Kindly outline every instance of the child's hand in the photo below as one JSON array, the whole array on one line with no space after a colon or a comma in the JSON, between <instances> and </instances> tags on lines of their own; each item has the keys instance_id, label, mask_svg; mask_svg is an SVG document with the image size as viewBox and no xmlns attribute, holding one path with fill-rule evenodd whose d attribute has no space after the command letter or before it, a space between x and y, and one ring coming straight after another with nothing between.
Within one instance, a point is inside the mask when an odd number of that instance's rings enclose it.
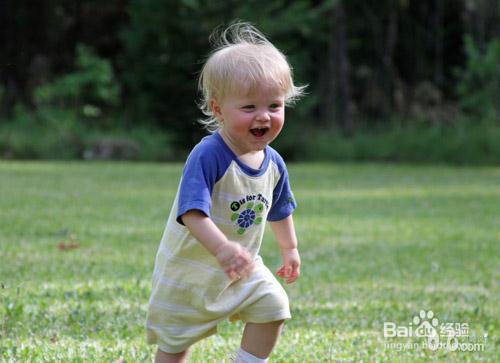
<instances>
[{"instance_id":1,"label":"child's hand","mask_svg":"<svg viewBox=\"0 0 500 363\"><path fill-rule=\"evenodd\" d=\"M252 271L254 264L251 255L244 247L237 243L230 241L223 244L216 252L215 256L219 263L223 268L225 272L231 280L234 280L248 277Z\"/></svg>"},{"instance_id":2,"label":"child's hand","mask_svg":"<svg viewBox=\"0 0 500 363\"><path fill-rule=\"evenodd\" d=\"M290 249L282 249L283 264L276 272L279 277L287 280L284 281L288 284L295 282L300 275L300 268L301 262L299 254L297 248Z\"/></svg>"}]
</instances>

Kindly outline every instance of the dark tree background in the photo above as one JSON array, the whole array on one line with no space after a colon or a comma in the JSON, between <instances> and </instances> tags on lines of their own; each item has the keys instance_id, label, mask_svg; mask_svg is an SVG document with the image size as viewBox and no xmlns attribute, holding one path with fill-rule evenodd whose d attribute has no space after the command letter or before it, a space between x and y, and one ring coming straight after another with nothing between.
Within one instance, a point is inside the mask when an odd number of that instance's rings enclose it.
<instances>
[{"instance_id":1,"label":"dark tree background","mask_svg":"<svg viewBox=\"0 0 500 363\"><path fill-rule=\"evenodd\" d=\"M133 129L139 126L164 133L168 138L173 158L180 157L173 150L188 150L204 133L196 122L201 115L196 106L197 97L196 80L203 61L210 50L208 35L218 26L239 19L252 22L288 55L298 84L308 84L308 96L288 112L289 128L288 136L280 140L280 148L291 157L299 157L300 151L320 131L349 138L366 129L388 129L394 126L394 120L404 124L451 124L465 115L498 123L500 91L499 49L500 23L500 0L408 0L354 1L298 0L234 1L204 0L26 1L2 0L0 6L0 129L10 124L8 131L0 132L0 152L15 157L12 126L32 117L41 127L47 128L46 120L58 118L49 112L67 110L66 118L74 120L73 140L79 126L98 132ZM81 158L81 149L72 155Z\"/></svg>"}]
</instances>

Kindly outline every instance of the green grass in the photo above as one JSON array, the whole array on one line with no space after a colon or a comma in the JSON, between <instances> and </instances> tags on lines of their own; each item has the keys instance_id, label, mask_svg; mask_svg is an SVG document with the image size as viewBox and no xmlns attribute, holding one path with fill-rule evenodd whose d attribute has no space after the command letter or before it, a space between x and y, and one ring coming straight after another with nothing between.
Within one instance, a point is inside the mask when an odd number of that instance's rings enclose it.
<instances>
[{"instance_id":1,"label":"green grass","mask_svg":"<svg viewBox=\"0 0 500 363\"><path fill-rule=\"evenodd\" d=\"M498 352L500 209L500 168L466 168L373 164L357 165L301 164L288 167L299 207L295 217L302 258L302 276L295 284L285 287L290 297L293 319L288 321L280 342L272 357L272 362L357 362L500 361ZM116 362L122 357L127 362L153 361L154 348L145 344L144 323L155 253L173 200L182 166L178 164L46 162L0 162L0 362ZM407 342L404 338L384 339L383 322L390 321L406 326L420 310L432 310L441 322L468 322L472 334L488 334L483 352L456 352L417 350L398 351L384 346L389 342ZM229 362L228 358L238 347L243 325L226 322L220 325L219 334L194 345L192 352L193 362ZM267 265L274 271L280 264L278 247L268 229L263 245L262 254ZM79 244L79 248L64 250L57 248L60 242Z\"/></svg>"}]
</instances>

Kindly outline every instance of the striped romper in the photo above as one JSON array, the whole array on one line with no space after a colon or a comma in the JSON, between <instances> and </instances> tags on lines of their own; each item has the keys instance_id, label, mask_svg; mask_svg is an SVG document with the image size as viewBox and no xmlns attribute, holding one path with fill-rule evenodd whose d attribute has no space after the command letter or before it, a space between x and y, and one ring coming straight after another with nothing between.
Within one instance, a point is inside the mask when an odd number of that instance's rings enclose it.
<instances>
[{"instance_id":1,"label":"striped romper","mask_svg":"<svg viewBox=\"0 0 500 363\"><path fill-rule=\"evenodd\" d=\"M291 318L288 299L285 291L263 262L259 252L264 233L266 221L278 221L289 216L296 206L290 186L285 163L279 154L268 145L265 150L265 159L260 169L254 169L241 162L219 135L215 133L202 139L193 149L186 162L178 191L156 255L151 295L148 306L146 326L148 344L157 344L162 351L170 353L182 352L195 342L216 332L218 323L227 318L234 320L240 319L244 322L262 323ZM229 240L239 243L249 251L255 262L255 267L249 278L231 281L216 260L182 223L180 216L193 209L200 210L211 219Z\"/></svg>"}]
</instances>

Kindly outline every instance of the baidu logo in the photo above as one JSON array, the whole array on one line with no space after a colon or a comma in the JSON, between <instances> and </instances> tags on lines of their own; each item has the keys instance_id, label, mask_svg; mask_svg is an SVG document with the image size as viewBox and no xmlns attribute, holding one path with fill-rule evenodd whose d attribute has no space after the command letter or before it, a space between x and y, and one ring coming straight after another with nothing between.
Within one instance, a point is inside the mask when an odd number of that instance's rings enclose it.
<instances>
[{"instance_id":1,"label":"baidu logo","mask_svg":"<svg viewBox=\"0 0 500 363\"><path fill-rule=\"evenodd\" d=\"M398 350L419 349L428 349L434 351L440 349L444 349L448 351L484 351L487 338L487 333L480 337L474 334L470 335L469 323L441 323L432 310L422 310L406 325L399 325L394 322L384 322L383 329L383 334L385 339L402 338L412 338L403 342L395 340L392 340L385 343L386 348L390 348Z\"/></svg>"},{"instance_id":2,"label":"baidu logo","mask_svg":"<svg viewBox=\"0 0 500 363\"><path fill-rule=\"evenodd\" d=\"M439 346L439 335L438 331L439 325L439 320L435 317L432 310L427 311L421 310L419 314L413 317L412 321L406 326L399 326L392 322L384 322L384 338L403 337L408 338L410 337L427 338L427 347L432 350L436 350Z\"/></svg>"}]
</instances>

